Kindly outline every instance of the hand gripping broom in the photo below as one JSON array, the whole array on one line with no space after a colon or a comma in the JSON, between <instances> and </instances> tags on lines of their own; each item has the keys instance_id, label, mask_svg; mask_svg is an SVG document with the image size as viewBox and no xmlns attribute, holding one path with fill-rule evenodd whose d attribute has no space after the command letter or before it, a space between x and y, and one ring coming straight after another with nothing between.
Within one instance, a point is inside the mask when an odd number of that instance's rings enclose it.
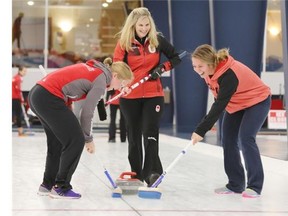
<instances>
[{"instance_id":1,"label":"hand gripping broom","mask_svg":"<svg viewBox=\"0 0 288 216\"><path fill-rule=\"evenodd\" d=\"M132 90L136 88L145 82L150 79L151 75L152 74L150 74L146 76L137 82L130 86L131 91ZM110 103L118 99L123 95L124 95L124 92L122 92L120 93L106 102L105 105L106 106L110 104L112 104ZM181 59L189 53L187 51L183 51L183 52L179 54L179 58Z\"/></svg>"}]
</instances>

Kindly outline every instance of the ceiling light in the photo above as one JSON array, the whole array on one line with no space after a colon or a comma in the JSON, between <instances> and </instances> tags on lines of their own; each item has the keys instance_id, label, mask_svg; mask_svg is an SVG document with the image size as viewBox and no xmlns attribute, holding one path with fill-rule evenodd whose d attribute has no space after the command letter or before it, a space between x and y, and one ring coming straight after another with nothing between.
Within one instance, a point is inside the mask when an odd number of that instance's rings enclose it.
<instances>
[{"instance_id":1,"label":"ceiling light","mask_svg":"<svg viewBox=\"0 0 288 216\"><path fill-rule=\"evenodd\" d=\"M62 21L60 24L60 26L61 30L65 32L69 32L72 28L72 23L69 21Z\"/></svg>"},{"instance_id":2,"label":"ceiling light","mask_svg":"<svg viewBox=\"0 0 288 216\"><path fill-rule=\"evenodd\" d=\"M34 1L29 1L28 0L27 5L32 6L34 5Z\"/></svg>"},{"instance_id":3,"label":"ceiling light","mask_svg":"<svg viewBox=\"0 0 288 216\"><path fill-rule=\"evenodd\" d=\"M105 3L102 3L102 5L104 8L108 7L108 3L107 2L103 2Z\"/></svg>"},{"instance_id":4,"label":"ceiling light","mask_svg":"<svg viewBox=\"0 0 288 216\"><path fill-rule=\"evenodd\" d=\"M280 33L280 29L276 27L273 27L269 28L269 31L272 36L276 36Z\"/></svg>"}]
</instances>

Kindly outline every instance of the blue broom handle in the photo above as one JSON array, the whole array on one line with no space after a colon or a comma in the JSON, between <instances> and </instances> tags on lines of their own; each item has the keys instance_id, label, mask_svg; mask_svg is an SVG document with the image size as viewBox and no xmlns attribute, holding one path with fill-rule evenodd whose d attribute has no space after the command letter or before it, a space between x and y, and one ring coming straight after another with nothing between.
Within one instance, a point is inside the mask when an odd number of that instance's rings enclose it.
<instances>
[{"instance_id":1,"label":"blue broom handle","mask_svg":"<svg viewBox=\"0 0 288 216\"><path fill-rule=\"evenodd\" d=\"M106 168L104 168L104 172L110 182L114 189L118 188L117 187L116 183L112 180L112 178L108 172Z\"/></svg>"},{"instance_id":2,"label":"blue broom handle","mask_svg":"<svg viewBox=\"0 0 288 216\"><path fill-rule=\"evenodd\" d=\"M158 186L161 182L164 177L173 167L180 159L187 151L193 141L189 141L189 143L174 160L167 168L162 174L153 184L151 187L154 188Z\"/></svg>"}]
</instances>

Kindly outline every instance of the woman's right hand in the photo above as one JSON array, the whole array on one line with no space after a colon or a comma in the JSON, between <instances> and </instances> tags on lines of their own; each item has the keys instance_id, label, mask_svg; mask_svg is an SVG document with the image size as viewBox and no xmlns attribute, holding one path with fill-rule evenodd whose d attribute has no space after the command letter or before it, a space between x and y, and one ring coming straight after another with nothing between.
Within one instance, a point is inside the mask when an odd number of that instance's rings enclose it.
<instances>
[{"instance_id":1,"label":"woman's right hand","mask_svg":"<svg viewBox=\"0 0 288 216\"><path fill-rule=\"evenodd\" d=\"M92 154L95 153L95 145L93 141L90 142L85 144L86 150L90 153Z\"/></svg>"}]
</instances>

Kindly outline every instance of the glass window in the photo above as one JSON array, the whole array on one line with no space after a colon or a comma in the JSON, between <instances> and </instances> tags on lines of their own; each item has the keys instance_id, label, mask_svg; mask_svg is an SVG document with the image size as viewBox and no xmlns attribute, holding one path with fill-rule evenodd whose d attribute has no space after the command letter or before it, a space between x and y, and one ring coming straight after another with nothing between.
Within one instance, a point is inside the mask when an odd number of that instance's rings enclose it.
<instances>
[{"instance_id":1,"label":"glass window","mask_svg":"<svg viewBox=\"0 0 288 216\"><path fill-rule=\"evenodd\" d=\"M280 0L268 0L267 4L266 23L266 28L265 33L266 37L266 41L264 41L265 45L266 45L266 49L264 49L265 55L265 60L264 58L265 66L264 71L269 72L283 72L283 52L282 47L283 47L282 43L281 18Z\"/></svg>"},{"instance_id":2,"label":"glass window","mask_svg":"<svg viewBox=\"0 0 288 216\"><path fill-rule=\"evenodd\" d=\"M284 86L283 49L282 31L281 4L281 0L268 0L267 2L266 23L265 34L264 34L263 65L266 66L262 68L264 73L261 74L261 79L271 88L272 98L271 109L277 109L281 110L285 109L284 92Z\"/></svg>"},{"instance_id":3,"label":"glass window","mask_svg":"<svg viewBox=\"0 0 288 216\"><path fill-rule=\"evenodd\" d=\"M12 5L12 17L13 21L12 32L12 62L13 66L24 65L32 67L37 64L43 64L44 34L44 23L45 19L44 14L44 1L39 1L33 5L28 5L26 1L13 0Z\"/></svg>"},{"instance_id":4,"label":"glass window","mask_svg":"<svg viewBox=\"0 0 288 216\"><path fill-rule=\"evenodd\" d=\"M23 65L36 68L40 65L45 65L49 68L59 68L92 58L101 59L105 56L112 55L116 42L115 34L120 31L127 15L133 8L141 6L140 0L131 0L127 1L119 0L37 0L33 1L19 0L12 0L13 35L12 44L12 66ZM45 9L46 1L48 6L48 20L46 25L45 18ZM47 54L46 59L44 54Z\"/></svg>"}]
</instances>

